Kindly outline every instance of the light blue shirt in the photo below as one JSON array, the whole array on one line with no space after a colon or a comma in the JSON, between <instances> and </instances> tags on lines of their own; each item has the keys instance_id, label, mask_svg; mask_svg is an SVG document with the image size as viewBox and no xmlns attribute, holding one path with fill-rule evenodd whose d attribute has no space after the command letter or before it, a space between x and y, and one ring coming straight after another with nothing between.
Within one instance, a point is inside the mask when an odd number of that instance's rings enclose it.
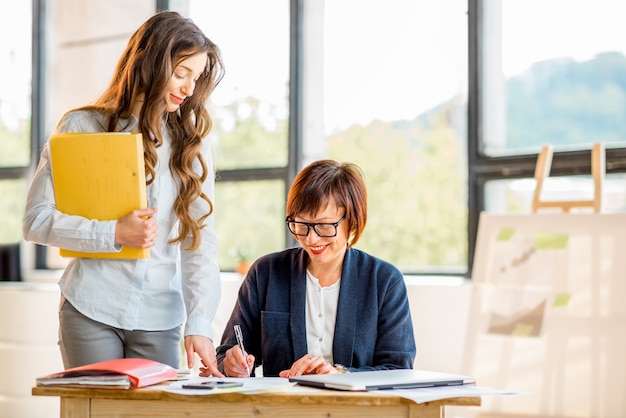
<instances>
[{"instance_id":1,"label":"light blue shirt","mask_svg":"<svg viewBox=\"0 0 626 418\"><path fill-rule=\"evenodd\" d=\"M164 129L162 146L157 148L158 156L154 182L147 186L148 207L158 207L157 220L158 234L155 245L150 248L150 259L101 259L77 258L70 261L59 282L62 293L75 308L89 318L115 327L130 330L168 330L185 322L185 335L201 335L212 338L212 324L220 299L220 274L217 262L218 242L214 229L214 215L209 216L201 233L201 245L194 251L183 250L192 241L190 236L180 245L171 245L166 242L178 234L179 223L172 206L177 196L176 179L170 174L169 165L171 151L169 133ZM25 239L39 244L89 252L116 252L121 248L114 244L116 221L99 221L64 214L56 210L48 144L46 142L29 191L23 222L23 231ZM91 132L106 131L107 117L96 110L70 111L63 117L55 132ZM212 155L208 141L203 141L202 153L209 174L202 187L204 193L214 202L214 172ZM198 217L210 211L206 201L199 199L191 204L191 215ZM134 118L120 121L117 131L138 132L138 120ZM198 162L194 168L201 169Z\"/></svg>"}]
</instances>

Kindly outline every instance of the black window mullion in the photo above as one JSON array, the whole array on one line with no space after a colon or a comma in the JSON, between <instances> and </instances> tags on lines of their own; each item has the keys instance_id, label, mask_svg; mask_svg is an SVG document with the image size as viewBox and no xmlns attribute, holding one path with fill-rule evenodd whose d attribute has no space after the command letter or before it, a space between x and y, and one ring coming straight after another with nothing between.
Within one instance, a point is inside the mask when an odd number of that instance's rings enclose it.
<instances>
[{"instance_id":1,"label":"black window mullion","mask_svg":"<svg viewBox=\"0 0 626 418\"><path fill-rule=\"evenodd\" d=\"M302 104L303 80L302 74L303 68L303 11L304 9L303 0L290 0L290 25L289 92L289 113L288 162L285 186L285 196L287 196L291 183L302 166L303 157L301 152L303 139L302 128L303 108ZM294 246L296 242L289 231L285 228L285 242L287 247Z\"/></svg>"},{"instance_id":2,"label":"black window mullion","mask_svg":"<svg viewBox=\"0 0 626 418\"><path fill-rule=\"evenodd\" d=\"M471 278L473 260L480 213L483 209L483 197L482 199L484 181L480 177L480 143L481 139L480 124L481 104L480 89L480 67L482 28L481 0L468 0L468 90L467 123L468 179L468 219L467 224L468 236L468 258L467 262L468 268L466 275Z\"/></svg>"}]
</instances>

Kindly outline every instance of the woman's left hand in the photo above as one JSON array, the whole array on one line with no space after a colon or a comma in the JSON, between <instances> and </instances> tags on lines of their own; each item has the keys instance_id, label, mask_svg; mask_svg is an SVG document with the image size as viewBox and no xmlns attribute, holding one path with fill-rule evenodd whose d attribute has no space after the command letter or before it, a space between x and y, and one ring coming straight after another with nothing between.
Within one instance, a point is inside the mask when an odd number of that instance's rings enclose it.
<instances>
[{"instance_id":1,"label":"woman's left hand","mask_svg":"<svg viewBox=\"0 0 626 418\"><path fill-rule=\"evenodd\" d=\"M189 335L184 338L184 343L187 359L188 366L191 370L194 365L194 353L197 353L201 360L201 362L204 367L200 367L200 376L213 376L221 378L225 376L218 369L215 349L212 340L208 337L197 335Z\"/></svg>"},{"instance_id":2,"label":"woman's left hand","mask_svg":"<svg viewBox=\"0 0 626 418\"><path fill-rule=\"evenodd\" d=\"M307 354L294 362L290 369L281 371L279 374L280 377L289 378L287 377L309 374L324 374L337 373L337 370L330 364L325 361L322 356L315 356Z\"/></svg>"}]
</instances>

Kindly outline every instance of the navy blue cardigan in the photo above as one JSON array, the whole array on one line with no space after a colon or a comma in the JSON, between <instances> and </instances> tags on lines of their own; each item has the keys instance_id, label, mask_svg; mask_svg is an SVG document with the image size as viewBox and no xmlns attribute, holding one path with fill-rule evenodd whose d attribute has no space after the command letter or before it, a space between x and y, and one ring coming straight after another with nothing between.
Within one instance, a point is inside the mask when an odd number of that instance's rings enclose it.
<instances>
[{"instance_id":1,"label":"navy blue cardigan","mask_svg":"<svg viewBox=\"0 0 626 418\"><path fill-rule=\"evenodd\" d=\"M382 369L413 368L416 349L406 287L401 272L391 264L358 250L352 248L347 250L343 265L334 336L333 351L334 362L348 367L353 371L360 371ZM278 376L280 371L289 369L293 362L307 353L305 309L307 252L300 248L293 248L261 257L251 267L239 291L238 298L217 351L218 366L223 373L223 362L226 351L237 344L232 325L241 325L246 350L256 358L256 366L263 365L263 376Z\"/></svg>"}]
</instances>

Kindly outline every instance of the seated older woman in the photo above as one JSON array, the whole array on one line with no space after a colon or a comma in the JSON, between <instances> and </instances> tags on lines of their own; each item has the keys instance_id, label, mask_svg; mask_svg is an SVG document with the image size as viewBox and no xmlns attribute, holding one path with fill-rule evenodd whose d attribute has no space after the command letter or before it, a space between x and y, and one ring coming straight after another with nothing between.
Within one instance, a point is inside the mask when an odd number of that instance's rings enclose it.
<instances>
[{"instance_id":1,"label":"seated older woman","mask_svg":"<svg viewBox=\"0 0 626 418\"><path fill-rule=\"evenodd\" d=\"M287 377L305 374L340 373L372 370L412 368L416 350L406 287L401 272L391 264L354 248L365 227L367 215L367 194L362 172L357 165L322 159L311 164L298 174L290 188L286 209L286 225L301 246L261 257L251 267L239 291L238 299L217 350L218 366L228 377L243 377L254 375L255 366L263 365L263 375ZM233 330L236 325L240 326L245 348L243 353Z\"/></svg>"}]
</instances>

